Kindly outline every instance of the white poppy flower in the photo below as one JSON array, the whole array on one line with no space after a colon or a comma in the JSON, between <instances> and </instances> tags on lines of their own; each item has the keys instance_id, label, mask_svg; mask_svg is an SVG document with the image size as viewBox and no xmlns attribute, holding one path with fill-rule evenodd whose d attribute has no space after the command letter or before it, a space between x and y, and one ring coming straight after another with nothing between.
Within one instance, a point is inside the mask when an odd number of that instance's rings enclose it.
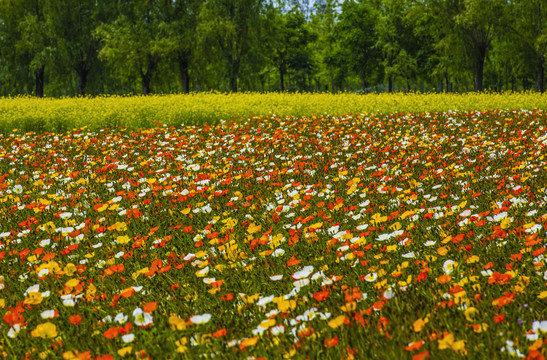
<instances>
[{"instance_id":1,"label":"white poppy flower","mask_svg":"<svg viewBox=\"0 0 547 360\"><path fill-rule=\"evenodd\" d=\"M293 286L296 288L300 288L309 285L310 281L309 279L305 278L293 282Z\"/></svg>"},{"instance_id":2,"label":"white poppy flower","mask_svg":"<svg viewBox=\"0 0 547 360\"><path fill-rule=\"evenodd\" d=\"M55 310L44 310L46 311L42 311L41 314L40 313L42 319L50 319L55 317Z\"/></svg>"},{"instance_id":3,"label":"white poppy flower","mask_svg":"<svg viewBox=\"0 0 547 360\"><path fill-rule=\"evenodd\" d=\"M453 271L455 263L453 260L446 260L443 264L443 270L445 273L446 274L451 274Z\"/></svg>"},{"instance_id":4,"label":"white poppy flower","mask_svg":"<svg viewBox=\"0 0 547 360\"><path fill-rule=\"evenodd\" d=\"M127 322L128 318L128 316L123 314L124 313L118 313L114 319L114 321L120 324Z\"/></svg>"},{"instance_id":5,"label":"white poppy flower","mask_svg":"<svg viewBox=\"0 0 547 360\"><path fill-rule=\"evenodd\" d=\"M211 318L211 314L205 313L206 314L199 315L195 315L190 318L190 321L195 324L204 324L208 322Z\"/></svg>"},{"instance_id":6,"label":"white poppy flower","mask_svg":"<svg viewBox=\"0 0 547 360\"><path fill-rule=\"evenodd\" d=\"M132 342L134 340L135 336L133 333L129 333L131 334L126 334L122 336L122 341L125 343Z\"/></svg>"},{"instance_id":7,"label":"white poppy flower","mask_svg":"<svg viewBox=\"0 0 547 360\"><path fill-rule=\"evenodd\" d=\"M14 326L10 328L10 329L7 334L9 338L15 338L21 329L20 324L14 324Z\"/></svg>"},{"instance_id":8,"label":"white poppy flower","mask_svg":"<svg viewBox=\"0 0 547 360\"><path fill-rule=\"evenodd\" d=\"M146 326L152 324L153 320L152 316L150 314L146 313L140 308L136 308L133 312L134 322L137 326Z\"/></svg>"},{"instance_id":9,"label":"white poppy flower","mask_svg":"<svg viewBox=\"0 0 547 360\"><path fill-rule=\"evenodd\" d=\"M307 278L310 274L311 275L314 269L314 267L312 266L305 266L304 268L296 272L292 275L292 277L294 280L298 280L303 278Z\"/></svg>"},{"instance_id":10,"label":"white poppy flower","mask_svg":"<svg viewBox=\"0 0 547 360\"><path fill-rule=\"evenodd\" d=\"M285 254L285 250L281 249L282 248L278 248L272 252L271 256L276 257L277 257L281 256Z\"/></svg>"},{"instance_id":11,"label":"white poppy flower","mask_svg":"<svg viewBox=\"0 0 547 360\"><path fill-rule=\"evenodd\" d=\"M278 334L284 333L285 329L286 328L282 325L278 325L273 327L270 329L271 334L275 336L280 335Z\"/></svg>"},{"instance_id":12,"label":"white poppy flower","mask_svg":"<svg viewBox=\"0 0 547 360\"><path fill-rule=\"evenodd\" d=\"M470 216L471 214L471 210L467 209L469 210L466 210L460 213L459 216L464 217Z\"/></svg>"},{"instance_id":13,"label":"white poppy flower","mask_svg":"<svg viewBox=\"0 0 547 360\"><path fill-rule=\"evenodd\" d=\"M543 320L544 321L534 321L532 324L532 328L536 333L540 332L544 333L547 332L547 321Z\"/></svg>"},{"instance_id":14,"label":"white poppy flower","mask_svg":"<svg viewBox=\"0 0 547 360\"><path fill-rule=\"evenodd\" d=\"M64 212L58 215L63 219L67 219L70 218L73 214L70 212Z\"/></svg>"},{"instance_id":15,"label":"white poppy flower","mask_svg":"<svg viewBox=\"0 0 547 360\"><path fill-rule=\"evenodd\" d=\"M394 297L395 297L395 291L391 287L384 291L383 295L386 299L390 299Z\"/></svg>"},{"instance_id":16,"label":"white poppy flower","mask_svg":"<svg viewBox=\"0 0 547 360\"><path fill-rule=\"evenodd\" d=\"M29 293L34 292L39 292L40 286L39 284L36 284L31 286L25 291L24 295L27 296Z\"/></svg>"},{"instance_id":17,"label":"white poppy flower","mask_svg":"<svg viewBox=\"0 0 547 360\"><path fill-rule=\"evenodd\" d=\"M258 306L264 306L274 300L274 295L272 295L270 296L263 297L255 304Z\"/></svg>"}]
</instances>

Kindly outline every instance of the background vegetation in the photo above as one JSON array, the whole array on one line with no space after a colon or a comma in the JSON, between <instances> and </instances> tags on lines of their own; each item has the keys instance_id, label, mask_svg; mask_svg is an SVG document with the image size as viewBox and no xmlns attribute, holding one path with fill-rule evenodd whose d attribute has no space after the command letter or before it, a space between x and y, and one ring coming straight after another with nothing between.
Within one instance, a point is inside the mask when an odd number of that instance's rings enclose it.
<instances>
[{"instance_id":1,"label":"background vegetation","mask_svg":"<svg viewBox=\"0 0 547 360\"><path fill-rule=\"evenodd\" d=\"M432 91L511 90L544 89L544 73L547 32L543 18L547 10L544 0L315 0L124 0L106 1L84 0L0 0L0 95L28 94L54 96L85 94L171 93L214 90L223 91L374 91L409 90Z\"/></svg>"}]
</instances>

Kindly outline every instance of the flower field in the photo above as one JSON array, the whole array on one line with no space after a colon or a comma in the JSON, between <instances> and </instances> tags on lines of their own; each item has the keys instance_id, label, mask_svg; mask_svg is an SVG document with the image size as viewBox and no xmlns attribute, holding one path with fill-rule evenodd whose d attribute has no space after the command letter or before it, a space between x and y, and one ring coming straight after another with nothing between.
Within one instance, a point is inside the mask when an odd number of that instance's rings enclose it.
<instances>
[{"instance_id":1,"label":"flower field","mask_svg":"<svg viewBox=\"0 0 547 360\"><path fill-rule=\"evenodd\" d=\"M72 130L61 134L14 131L0 138L0 357L39 359L198 358L259 359L480 358L543 358L547 345L547 270L544 253L547 242L547 113L541 110L404 113L388 115L301 116L254 116L245 121L224 121L216 125L180 126L159 125L151 129L113 128Z\"/></svg>"},{"instance_id":2,"label":"flower field","mask_svg":"<svg viewBox=\"0 0 547 360\"><path fill-rule=\"evenodd\" d=\"M456 109L462 111L523 108L528 109L547 109L547 98L544 94L531 92L485 93L382 93L378 94L332 93L236 93L228 94L199 92L185 95L163 95L124 97L114 96L67 98L45 98L39 99L32 97L0 98L0 133L7 133L12 130L43 132L64 132L85 127L94 131L110 127L114 128L120 126L135 130L154 127L158 123L176 126L187 125L217 124L222 120L244 120L251 116L261 115L267 117L272 115L297 117L319 115L340 116L346 114L385 114L397 112L441 112Z\"/></svg>"}]
</instances>

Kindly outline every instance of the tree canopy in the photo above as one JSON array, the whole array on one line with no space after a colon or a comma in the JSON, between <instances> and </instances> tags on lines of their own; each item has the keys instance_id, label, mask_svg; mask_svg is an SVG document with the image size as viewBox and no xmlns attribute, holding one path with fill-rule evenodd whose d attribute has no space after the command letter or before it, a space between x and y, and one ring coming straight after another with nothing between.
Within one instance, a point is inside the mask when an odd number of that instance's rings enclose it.
<instances>
[{"instance_id":1,"label":"tree canopy","mask_svg":"<svg viewBox=\"0 0 547 360\"><path fill-rule=\"evenodd\" d=\"M62 96L110 94L165 93L200 91L414 91L544 90L545 61L547 52L547 23L542 20L547 11L545 0L302 0L121 0L105 1L83 0L0 0L0 95L32 94L38 96Z\"/></svg>"}]
</instances>

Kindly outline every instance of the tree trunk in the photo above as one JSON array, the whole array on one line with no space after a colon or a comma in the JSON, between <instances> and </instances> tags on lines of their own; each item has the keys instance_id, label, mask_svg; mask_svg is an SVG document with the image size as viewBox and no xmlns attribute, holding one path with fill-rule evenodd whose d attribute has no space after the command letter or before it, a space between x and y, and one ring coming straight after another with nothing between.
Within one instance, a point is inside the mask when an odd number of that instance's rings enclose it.
<instances>
[{"instance_id":1,"label":"tree trunk","mask_svg":"<svg viewBox=\"0 0 547 360\"><path fill-rule=\"evenodd\" d=\"M235 93L236 91L237 93L237 78L236 76L232 74L230 77L230 91Z\"/></svg>"},{"instance_id":2,"label":"tree trunk","mask_svg":"<svg viewBox=\"0 0 547 360\"><path fill-rule=\"evenodd\" d=\"M367 52L366 48L364 48L363 53L364 60L361 69L361 77L363 92L364 92L367 86L366 80L366 76L367 70L366 72L367 56Z\"/></svg>"},{"instance_id":3,"label":"tree trunk","mask_svg":"<svg viewBox=\"0 0 547 360\"><path fill-rule=\"evenodd\" d=\"M148 75L142 74L141 77L142 89L143 95L148 95L150 92L150 76Z\"/></svg>"},{"instance_id":4,"label":"tree trunk","mask_svg":"<svg viewBox=\"0 0 547 360\"><path fill-rule=\"evenodd\" d=\"M87 82L87 77L89 73L89 71L83 68L79 68L78 70L77 68L77 73L79 81L78 84L78 89L79 95L84 96L85 94L85 90Z\"/></svg>"},{"instance_id":5,"label":"tree trunk","mask_svg":"<svg viewBox=\"0 0 547 360\"><path fill-rule=\"evenodd\" d=\"M183 92L185 93L189 93L190 89L190 87L189 66L187 57L182 54L179 54L178 58L178 62L182 87Z\"/></svg>"},{"instance_id":6,"label":"tree trunk","mask_svg":"<svg viewBox=\"0 0 547 360\"><path fill-rule=\"evenodd\" d=\"M484 66L486 55L486 48L482 48L477 59L477 62L475 72L475 79L474 90L478 92L483 91L483 74Z\"/></svg>"},{"instance_id":7,"label":"tree trunk","mask_svg":"<svg viewBox=\"0 0 547 360\"><path fill-rule=\"evenodd\" d=\"M333 93L335 92L334 81L334 72L333 67L331 64L329 67L330 72L331 84L331 92Z\"/></svg>"},{"instance_id":8,"label":"tree trunk","mask_svg":"<svg viewBox=\"0 0 547 360\"><path fill-rule=\"evenodd\" d=\"M538 58L539 65L537 77L537 85L538 89L542 94L544 91L544 74L545 52L545 47L544 42L540 47L540 54ZM541 6L543 1L537 1L537 13L539 16L539 21L537 33L540 34L544 31L544 27L541 14L542 14L542 10Z\"/></svg>"},{"instance_id":9,"label":"tree trunk","mask_svg":"<svg viewBox=\"0 0 547 360\"><path fill-rule=\"evenodd\" d=\"M35 96L40 98L44 96L44 80L45 66L41 66L40 68L35 71Z\"/></svg>"},{"instance_id":10,"label":"tree trunk","mask_svg":"<svg viewBox=\"0 0 547 360\"><path fill-rule=\"evenodd\" d=\"M140 71L141 75L141 79L142 89L143 95L148 95L151 91L151 85L150 87L152 75L154 72L156 68L157 64L157 59L153 58L149 58L148 66L147 67L146 72Z\"/></svg>"},{"instance_id":11,"label":"tree trunk","mask_svg":"<svg viewBox=\"0 0 547 360\"><path fill-rule=\"evenodd\" d=\"M249 77L246 77L245 79L245 83L247 87L246 91L253 91L253 89L251 85Z\"/></svg>"},{"instance_id":12,"label":"tree trunk","mask_svg":"<svg viewBox=\"0 0 547 360\"><path fill-rule=\"evenodd\" d=\"M149 68L147 72L145 72L141 71L141 79L142 91L143 95L148 95L150 92L151 75L152 73Z\"/></svg>"},{"instance_id":13,"label":"tree trunk","mask_svg":"<svg viewBox=\"0 0 547 360\"><path fill-rule=\"evenodd\" d=\"M238 79L239 71L240 59L236 56L232 56L231 59L231 66L229 76L229 80L230 92L236 93L238 90Z\"/></svg>"},{"instance_id":14,"label":"tree trunk","mask_svg":"<svg viewBox=\"0 0 547 360\"><path fill-rule=\"evenodd\" d=\"M542 94L544 91L544 61L543 56L540 56L538 60L539 60L539 63L537 77L537 91L541 92Z\"/></svg>"},{"instance_id":15,"label":"tree trunk","mask_svg":"<svg viewBox=\"0 0 547 360\"><path fill-rule=\"evenodd\" d=\"M78 78L78 91L79 95L84 96L85 94L85 87L86 89L88 75L89 75L93 60L93 56L95 52L95 47L92 45L90 45L87 50L87 53L84 59L77 60L73 67L77 74Z\"/></svg>"},{"instance_id":16,"label":"tree trunk","mask_svg":"<svg viewBox=\"0 0 547 360\"><path fill-rule=\"evenodd\" d=\"M393 80L391 76L389 76L388 81L388 92L393 92Z\"/></svg>"},{"instance_id":17,"label":"tree trunk","mask_svg":"<svg viewBox=\"0 0 547 360\"><path fill-rule=\"evenodd\" d=\"M523 90L525 91L531 89L532 85L529 81L527 77L523 77L522 82Z\"/></svg>"},{"instance_id":18,"label":"tree trunk","mask_svg":"<svg viewBox=\"0 0 547 360\"><path fill-rule=\"evenodd\" d=\"M232 66L230 74L230 91L235 93L238 89L238 80L239 62L236 60L232 60Z\"/></svg>"},{"instance_id":19,"label":"tree trunk","mask_svg":"<svg viewBox=\"0 0 547 360\"><path fill-rule=\"evenodd\" d=\"M281 92L285 91L284 80L285 71L285 67L284 64L279 67L280 83L280 90Z\"/></svg>"},{"instance_id":20,"label":"tree trunk","mask_svg":"<svg viewBox=\"0 0 547 360\"><path fill-rule=\"evenodd\" d=\"M365 92L367 87L366 76L366 67L367 66L363 65L360 72L361 76L362 88L363 92Z\"/></svg>"},{"instance_id":21,"label":"tree trunk","mask_svg":"<svg viewBox=\"0 0 547 360\"><path fill-rule=\"evenodd\" d=\"M287 73L288 80L287 83L287 85L288 83L287 88L289 92L291 88L291 80L290 73Z\"/></svg>"}]
</instances>

